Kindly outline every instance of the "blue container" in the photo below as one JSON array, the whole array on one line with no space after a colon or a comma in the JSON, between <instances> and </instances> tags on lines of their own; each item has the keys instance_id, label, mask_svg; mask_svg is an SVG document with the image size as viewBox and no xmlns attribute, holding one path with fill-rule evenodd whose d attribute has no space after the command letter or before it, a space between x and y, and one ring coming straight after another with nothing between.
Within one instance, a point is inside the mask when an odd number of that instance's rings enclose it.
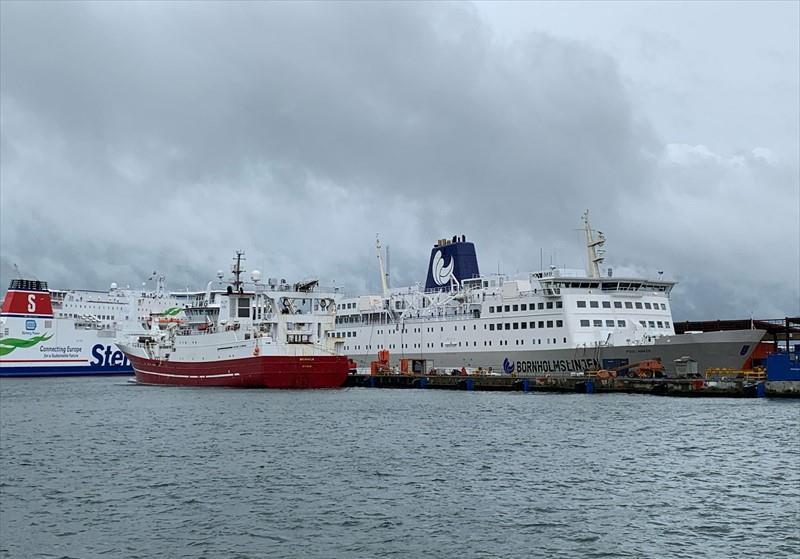
<instances>
[{"instance_id":1,"label":"blue container","mask_svg":"<svg viewBox=\"0 0 800 559\"><path fill-rule=\"evenodd\" d=\"M800 381L800 355L792 355L788 353L777 353L771 354L767 357L767 381Z\"/></svg>"}]
</instances>

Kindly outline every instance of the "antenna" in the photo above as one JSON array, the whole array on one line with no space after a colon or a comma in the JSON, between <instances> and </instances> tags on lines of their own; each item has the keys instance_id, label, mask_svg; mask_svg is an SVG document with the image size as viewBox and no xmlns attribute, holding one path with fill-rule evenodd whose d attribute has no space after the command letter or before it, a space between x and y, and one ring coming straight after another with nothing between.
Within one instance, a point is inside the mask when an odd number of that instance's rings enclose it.
<instances>
[{"instance_id":1,"label":"antenna","mask_svg":"<svg viewBox=\"0 0 800 559\"><path fill-rule=\"evenodd\" d=\"M23 279L21 273L17 264L15 262L13 265L16 275L19 277L16 279Z\"/></svg>"},{"instance_id":2,"label":"antenna","mask_svg":"<svg viewBox=\"0 0 800 559\"><path fill-rule=\"evenodd\" d=\"M386 274L385 272L387 288L388 287L390 287L390 247L387 243L385 250L386 257Z\"/></svg>"},{"instance_id":3,"label":"antenna","mask_svg":"<svg viewBox=\"0 0 800 559\"><path fill-rule=\"evenodd\" d=\"M232 268L232 272L234 277L232 284L234 288L234 291L239 291L243 283L240 278L241 274L245 271L241 266L241 263L245 252L238 250L234 252L236 255L234 259L235 262Z\"/></svg>"}]
</instances>

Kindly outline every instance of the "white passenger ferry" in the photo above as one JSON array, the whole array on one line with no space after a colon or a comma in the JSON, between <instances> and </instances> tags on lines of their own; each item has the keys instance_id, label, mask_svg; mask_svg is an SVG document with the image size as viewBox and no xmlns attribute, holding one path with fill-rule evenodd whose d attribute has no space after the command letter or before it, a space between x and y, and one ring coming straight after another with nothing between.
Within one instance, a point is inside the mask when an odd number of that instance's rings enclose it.
<instances>
[{"instance_id":1,"label":"white passenger ferry","mask_svg":"<svg viewBox=\"0 0 800 559\"><path fill-rule=\"evenodd\" d=\"M337 350L355 360L360 369L367 368L379 350L388 349L393 363L402 357L422 361L427 369L461 369L520 374L578 373L590 369L618 367L646 360L659 360L669 374L680 363L695 363L699 372L709 367L741 368L765 333L759 330L675 334L669 298L674 282L645 278L601 276L605 236L592 230L587 213L583 217L588 259L586 271L551 268L519 278L480 275L474 244L462 236L437 241L431 252L425 287L388 288L379 244L378 252L383 290L381 294L344 298L338 304L335 332L329 334L335 339Z\"/></svg>"},{"instance_id":2,"label":"white passenger ferry","mask_svg":"<svg viewBox=\"0 0 800 559\"><path fill-rule=\"evenodd\" d=\"M120 289L113 283L108 291L72 290L49 290L47 282L38 280L14 279L5 295L0 313L0 377L131 374L133 370L129 361L114 343L118 340L145 331L151 320L169 321L180 320L183 315L183 300L165 293L163 276L158 276L155 290Z\"/></svg>"}]
</instances>

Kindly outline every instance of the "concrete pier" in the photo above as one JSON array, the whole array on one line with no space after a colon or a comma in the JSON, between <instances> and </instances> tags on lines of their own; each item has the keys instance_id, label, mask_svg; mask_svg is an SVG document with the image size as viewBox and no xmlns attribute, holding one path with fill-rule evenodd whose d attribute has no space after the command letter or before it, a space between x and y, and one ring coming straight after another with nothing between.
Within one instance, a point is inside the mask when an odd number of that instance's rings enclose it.
<instances>
[{"instance_id":1,"label":"concrete pier","mask_svg":"<svg viewBox=\"0 0 800 559\"><path fill-rule=\"evenodd\" d=\"M755 398L772 396L766 382L743 379L735 379L727 381L710 381L701 379L639 378L622 377L601 379L590 376L543 376L521 377L510 375L479 375L473 374L464 376L387 374L376 375L362 374L350 374L346 386L357 387L408 389L412 388L473 391L542 392L599 394L610 393L624 393L684 397L716 397ZM800 397L799 391L795 397ZM779 395L787 397L785 393Z\"/></svg>"}]
</instances>

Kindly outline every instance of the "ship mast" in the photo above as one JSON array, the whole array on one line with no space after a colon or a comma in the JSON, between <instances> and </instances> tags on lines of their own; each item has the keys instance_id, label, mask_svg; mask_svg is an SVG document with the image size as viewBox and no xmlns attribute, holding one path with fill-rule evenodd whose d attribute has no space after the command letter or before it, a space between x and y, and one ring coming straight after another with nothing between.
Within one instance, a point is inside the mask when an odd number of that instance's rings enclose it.
<instances>
[{"instance_id":1,"label":"ship mast","mask_svg":"<svg viewBox=\"0 0 800 559\"><path fill-rule=\"evenodd\" d=\"M381 281L382 293L384 297L388 297L388 291L387 275L384 266L383 258L381 248L380 239L376 235L376 245L377 257L379 265L380 275Z\"/></svg>"},{"instance_id":2,"label":"ship mast","mask_svg":"<svg viewBox=\"0 0 800 559\"><path fill-rule=\"evenodd\" d=\"M587 250L587 276L594 278L598 278L601 276L600 271L600 266L604 260L604 247L605 239L603 233L599 231L595 240L589 221L589 212L587 209L582 216L586 236Z\"/></svg>"},{"instance_id":3,"label":"ship mast","mask_svg":"<svg viewBox=\"0 0 800 559\"><path fill-rule=\"evenodd\" d=\"M236 250L235 262L232 268L232 272L234 277L232 284L235 292L239 292L241 287L244 285L240 278L241 274L245 271L241 267L241 262L245 252Z\"/></svg>"}]
</instances>

